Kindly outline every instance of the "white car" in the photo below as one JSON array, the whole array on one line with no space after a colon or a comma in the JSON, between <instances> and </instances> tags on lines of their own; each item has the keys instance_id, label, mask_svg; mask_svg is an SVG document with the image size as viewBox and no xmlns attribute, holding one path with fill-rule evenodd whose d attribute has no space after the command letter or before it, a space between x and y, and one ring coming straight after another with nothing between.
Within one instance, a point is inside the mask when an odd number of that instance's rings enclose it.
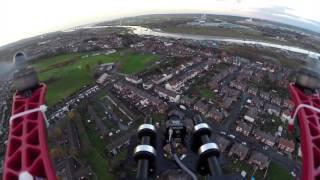
<instances>
[{"instance_id":1,"label":"white car","mask_svg":"<svg viewBox=\"0 0 320 180\"><path fill-rule=\"evenodd\" d=\"M247 145L247 143L243 141L242 140L241 144L246 145Z\"/></svg>"},{"instance_id":2,"label":"white car","mask_svg":"<svg viewBox=\"0 0 320 180\"><path fill-rule=\"evenodd\" d=\"M116 134L119 134L120 132L120 130L116 130Z\"/></svg>"},{"instance_id":3,"label":"white car","mask_svg":"<svg viewBox=\"0 0 320 180\"><path fill-rule=\"evenodd\" d=\"M183 105L178 106L183 110L186 110L186 107Z\"/></svg>"},{"instance_id":4,"label":"white car","mask_svg":"<svg viewBox=\"0 0 320 180\"><path fill-rule=\"evenodd\" d=\"M235 139L235 135L231 134L230 134L227 136L233 139Z\"/></svg>"},{"instance_id":5,"label":"white car","mask_svg":"<svg viewBox=\"0 0 320 180\"><path fill-rule=\"evenodd\" d=\"M291 176L296 177L296 173L293 171L291 171L290 174Z\"/></svg>"},{"instance_id":6,"label":"white car","mask_svg":"<svg viewBox=\"0 0 320 180\"><path fill-rule=\"evenodd\" d=\"M129 123L128 121L128 126L130 126L134 123L131 121Z\"/></svg>"}]
</instances>

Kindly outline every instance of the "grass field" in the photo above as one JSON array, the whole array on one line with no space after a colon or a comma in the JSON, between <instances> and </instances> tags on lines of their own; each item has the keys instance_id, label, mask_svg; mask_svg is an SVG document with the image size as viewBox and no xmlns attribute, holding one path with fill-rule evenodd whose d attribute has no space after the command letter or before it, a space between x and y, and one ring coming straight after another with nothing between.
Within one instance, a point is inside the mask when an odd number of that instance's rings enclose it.
<instances>
[{"instance_id":1,"label":"grass field","mask_svg":"<svg viewBox=\"0 0 320 180\"><path fill-rule=\"evenodd\" d=\"M48 91L46 97L48 105L52 105L56 103L60 100L68 96L83 86L90 83L95 82L92 75L95 66L100 63L105 63L114 62L119 64L119 71L126 74L132 74L137 73L143 70L154 61L159 59L159 57L154 55L145 55L134 53L128 53L123 55L119 52L112 54L108 55L104 55L90 56L86 58L81 58L81 56L85 54L76 53L58 56L39 60L33 64L39 73L40 80L46 83L48 87Z\"/></svg>"},{"instance_id":2,"label":"grass field","mask_svg":"<svg viewBox=\"0 0 320 180\"><path fill-rule=\"evenodd\" d=\"M269 167L269 171L268 171L266 179L271 180L291 180L291 179L293 180L294 178L290 176L288 171L282 167L277 164L273 162L271 162Z\"/></svg>"}]
</instances>

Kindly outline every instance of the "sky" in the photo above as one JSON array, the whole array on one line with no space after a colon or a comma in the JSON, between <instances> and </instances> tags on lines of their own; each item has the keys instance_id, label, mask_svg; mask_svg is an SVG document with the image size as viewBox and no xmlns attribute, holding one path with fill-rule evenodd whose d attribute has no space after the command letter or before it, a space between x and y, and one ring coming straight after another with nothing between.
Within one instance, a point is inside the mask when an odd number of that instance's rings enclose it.
<instances>
[{"instance_id":1,"label":"sky","mask_svg":"<svg viewBox=\"0 0 320 180\"><path fill-rule=\"evenodd\" d=\"M76 26L115 19L123 17L148 14L167 13L206 13L231 15L235 15L260 18L277 21L306 28L320 32L320 1L314 0L25 0L0 0L0 46L22 39L54 31L67 29Z\"/></svg>"}]
</instances>

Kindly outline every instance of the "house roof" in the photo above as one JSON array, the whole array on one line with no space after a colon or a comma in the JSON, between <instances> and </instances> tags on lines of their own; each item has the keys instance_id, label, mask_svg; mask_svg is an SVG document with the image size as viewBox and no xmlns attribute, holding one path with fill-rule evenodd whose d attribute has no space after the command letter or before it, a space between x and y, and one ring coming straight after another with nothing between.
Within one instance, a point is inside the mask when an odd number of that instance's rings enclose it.
<instances>
[{"instance_id":1,"label":"house roof","mask_svg":"<svg viewBox=\"0 0 320 180\"><path fill-rule=\"evenodd\" d=\"M275 142L276 138L269 133L262 131L258 129L255 131L255 135L261 137L266 138L264 139L268 140L272 142Z\"/></svg>"},{"instance_id":2,"label":"house roof","mask_svg":"<svg viewBox=\"0 0 320 180\"><path fill-rule=\"evenodd\" d=\"M287 140L289 139L283 138L281 137L279 140L279 146L280 144L290 148L293 149L295 148L295 145L293 141L291 140Z\"/></svg>"},{"instance_id":3,"label":"house roof","mask_svg":"<svg viewBox=\"0 0 320 180\"><path fill-rule=\"evenodd\" d=\"M256 107L252 107L247 111L246 115L250 117L255 118L256 117L258 113L258 109Z\"/></svg>"},{"instance_id":4,"label":"house roof","mask_svg":"<svg viewBox=\"0 0 320 180\"><path fill-rule=\"evenodd\" d=\"M154 89L156 93L158 91L163 93L167 95L167 96L174 97L174 99L177 95L178 97L178 94L172 91L171 91L159 86L156 86Z\"/></svg>"},{"instance_id":5,"label":"house roof","mask_svg":"<svg viewBox=\"0 0 320 180\"><path fill-rule=\"evenodd\" d=\"M247 154L249 150L249 148L239 143L234 143L232 147L233 148L231 148L229 153L235 154L241 157L245 157Z\"/></svg>"},{"instance_id":6,"label":"house roof","mask_svg":"<svg viewBox=\"0 0 320 180\"><path fill-rule=\"evenodd\" d=\"M253 162L258 163L260 167L264 168L268 166L269 164L269 158L261 153L256 151L254 151L251 155L249 159L249 161Z\"/></svg>"},{"instance_id":7,"label":"house roof","mask_svg":"<svg viewBox=\"0 0 320 180\"><path fill-rule=\"evenodd\" d=\"M248 124L244 122L240 122L238 125L238 127L242 128L243 131L247 131L250 132L252 129L252 127Z\"/></svg>"},{"instance_id":8,"label":"house roof","mask_svg":"<svg viewBox=\"0 0 320 180\"><path fill-rule=\"evenodd\" d=\"M196 101L198 102L193 106L198 108L202 111L203 111L207 112L209 109L209 104L206 103L201 100L198 100L200 101Z\"/></svg>"}]
</instances>

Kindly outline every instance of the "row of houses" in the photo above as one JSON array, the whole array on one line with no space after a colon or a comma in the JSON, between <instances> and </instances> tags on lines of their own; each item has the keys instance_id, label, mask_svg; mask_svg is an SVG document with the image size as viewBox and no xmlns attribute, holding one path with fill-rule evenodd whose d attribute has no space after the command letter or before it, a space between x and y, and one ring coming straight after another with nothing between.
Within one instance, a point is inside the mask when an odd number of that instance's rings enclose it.
<instances>
[{"instance_id":1,"label":"row of houses","mask_svg":"<svg viewBox=\"0 0 320 180\"><path fill-rule=\"evenodd\" d=\"M244 118L247 121L251 123L254 123L259 117L258 118L259 113L265 113L279 117L283 122L287 122L290 120L291 116L291 110L288 109L290 108L284 108L286 107L281 108L281 107L270 103L264 104L262 101L257 101L254 99L253 99L250 106L248 106L248 111L245 113ZM262 103L263 104L259 103L260 102L262 102Z\"/></svg>"},{"instance_id":2,"label":"row of houses","mask_svg":"<svg viewBox=\"0 0 320 180\"><path fill-rule=\"evenodd\" d=\"M213 120L218 122L222 121L225 116L224 112L221 110L216 106L208 103L207 101L199 99L195 97L185 96L180 97L180 95L179 95L175 93L174 92L172 96L162 95L158 95L161 97L165 97L171 102L175 99L172 97L176 97L179 96L179 101L176 101L179 103L184 105L188 108L192 109L199 112L205 117L208 119ZM160 89L161 89L163 93L166 90L162 88L154 88L157 89L156 92ZM173 92L171 91L170 90L168 94L170 94ZM160 93L158 94L161 94L161 90ZM171 98L172 100L169 99Z\"/></svg>"},{"instance_id":3,"label":"row of houses","mask_svg":"<svg viewBox=\"0 0 320 180\"><path fill-rule=\"evenodd\" d=\"M212 79L208 84L210 88L210 89L214 90L219 88L220 84L221 81L225 79L228 75L233 74L235 72L240 68L235 66L230 66L232 67L229 67L218 74L212 78Z\"/></svg>"},{"instance_id":4,"label":"row of houses","mask_svg":"<svg viewBox=\"0 0 320 180\"><path fill-rule=\"evenodd\" d=\"M116 82L113 84L114 92L117 94L121 95L121 97L127 100L130 104L134 105L137 109L142 110L146 108L154 110L160 112L164 112L166 108L165 103L160 99L159 98L152 95L147 92L140 89L130 84L119 81L120 82Z\"/></svg>"},{"instance_id":5,"label":"row of houses","mask_svg":"<svg viewBox=\"0 0 320 180\"><path fill-rule=\"evenodd\" d=\"M206 118L210 120L213 120L217 122L221 122L225 117L225 113L220 109L216 106L212 104L210 104L206 101L199 99L201 100L196 101L191 107L194 110L199 112ZM181 101L182 104L189 105L190 108L190 106L189 102L187 102L185 98Z\"/></svg>"},{"instance_id":6,"label":"row of houses","mask_svg":"<svg viewBox=\"0 0 320 180\"><path fill-rule=\"evenodd\" d=\"M266 169L269 165L270 161L268 157L259 152L255 151L250 152L250 148L242 144L236 142L232 144L233 143L229 140L221 136L216 136L215 140L218 145L221 152L226 153L230 157L238 159L242 161L246 160L246 162L252 165L257 167L261 170Z\"/></svg>"},{"instance_id":7,"label":"row of houses","mask_svg":"<svg viewBox=\"0 0 320 180\"><path fill-rule=\"evenodd\" d=\"M187 69L182 73L175 77L167 83L165 84L165 88L169 90L177 92L180 91L181 88L185 86L185 83L194 78L200 74L204 71L208 70L213 67L214 61L212 60L208 60L201 62L198 64Z\"/></svg>"},{"instance_id":8,"label":"row of houses","mask_svg":"<svg viewBox=\"0 0 320 180\"><path fill-rule=\"evenodd\" d=\"M269 146L272 147L276 146L278 149L288 154L289 154L293 153L295 146L294 142L283 137L277 138L270 134L270 133L262 131L259 129L254 129L251 125L244 122L239 122L236 128L236 132L240 133L245 136L249 137L249 136L253 135L254 138L259 142Z\"/></svg>"}]
</instances>

